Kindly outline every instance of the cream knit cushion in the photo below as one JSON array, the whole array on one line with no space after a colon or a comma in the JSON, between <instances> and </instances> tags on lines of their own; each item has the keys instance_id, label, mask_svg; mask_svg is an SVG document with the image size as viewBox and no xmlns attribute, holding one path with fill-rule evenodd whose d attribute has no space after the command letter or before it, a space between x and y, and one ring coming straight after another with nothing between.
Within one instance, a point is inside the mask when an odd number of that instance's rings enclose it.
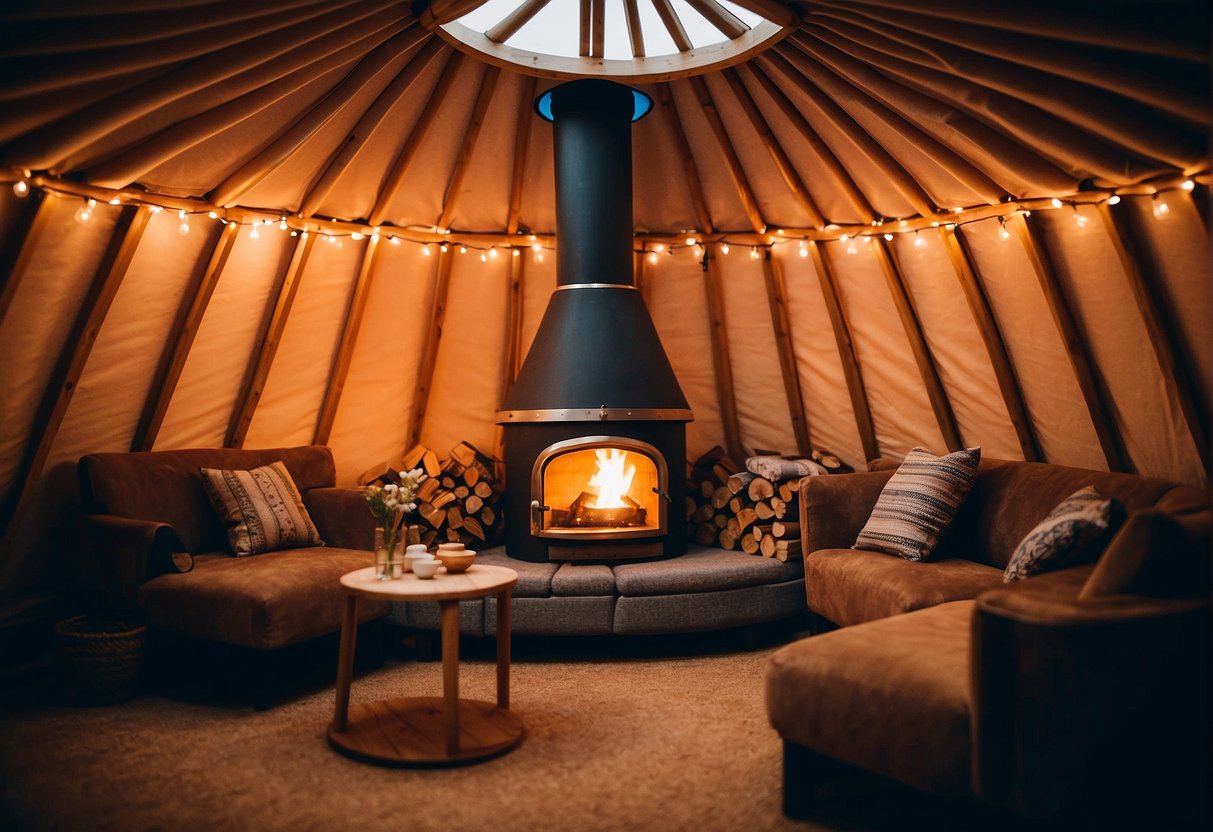
<instances>
[{"instance_id":1,"label":"cream knit cushion","mask_svg":"<svg viewBox=\"0 0 1213 832\"><path fill-rule=\"evenodd\" d=\"M884 487L871 514L852 548L879 551L916 561L926 559L934 548L942 531L951 521L973 484L980 459L980 447L974 447L937 457L922 447L913 449Z\"/></svg>"},{"instance_id":2,"label":"cream knit cushion","mask_svg":"<svg viewBox=\"0 0 1213 832\"><path fill-rule=\"evenodd\" d=\"M1126 516L1123 507L1115 498L1106 498L1092 486L1088 486L1065 498L1039 523L1022 540L1011 557L1004 572L1003 582L1011 582L1043 572L1096 560Z\"/></svg>"},{"instance_id":3,"label":"cream knit cushion","mask_svg":"<svg viewBox=\"0 0 1213 832\"><path fill-rule=\"evenodd\" d=\"M235 555L242 556L290 548L324 545L306 510L300 494L283 462L277 461L269 465L246 471L201 468L203 483L212 504L225 524L230 547Z\"/></svg>"}]
</instances>

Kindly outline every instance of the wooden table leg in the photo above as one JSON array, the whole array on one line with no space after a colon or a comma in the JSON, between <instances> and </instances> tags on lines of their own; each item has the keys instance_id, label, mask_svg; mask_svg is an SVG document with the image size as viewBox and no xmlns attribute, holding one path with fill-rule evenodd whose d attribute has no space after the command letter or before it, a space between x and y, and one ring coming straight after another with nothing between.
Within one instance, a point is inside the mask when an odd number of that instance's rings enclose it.
<instances>
[{"instance_id":1,"label":"wooden table leg","mask_svg":"<svg viewBox=\"0 0 1213 832\"><path fill-rule=\"evenodd\" d=\"M447 752L452 756L457 754L459 747L459 693L458 689L459 635L459 602L455 600L442 600L441 605L441 622L444 710Z\"/></svg>"},{"instance_id":2,"label":"wooden table leg","mask_svg":"<svg viewBox=\"0 0 1213 832\"><path fill-rule=\"evenodd\" d=\"M510 606L511 602L511 591L507 589L497 594L497 703L500 708L509 709L510 691L511 631Z\"/></svg>"},{"instance_id":3,"label":"wooden table leg","mask_svg":"<svg viewBox=\"0 0 1213 832\"><path fill-rule=\"evenodd\" d=\"M333 726L335 731L344 731L347 726L349 699L352 677L357 631L357 618L358 596L351 594L347 596L340 638L336 685L336 696Z\"/></svg>"}]
</instances>

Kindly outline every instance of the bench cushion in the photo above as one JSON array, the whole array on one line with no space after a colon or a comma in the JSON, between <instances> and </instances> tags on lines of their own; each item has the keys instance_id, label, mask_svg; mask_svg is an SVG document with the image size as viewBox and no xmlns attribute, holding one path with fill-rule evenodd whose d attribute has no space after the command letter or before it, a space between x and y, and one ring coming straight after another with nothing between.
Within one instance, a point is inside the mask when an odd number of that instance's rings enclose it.
<instances>
[{"instance_id":1,"label":"bench cushion","mask_svg":"<svg viewBox=\"0 0 1213 832\"><path fill-rule=\"evenodd\" d=\"M686 555L667 560L622 564L612 567L619 595L629 596L672 595L709 592L780 583L800 578L804 571L799 557L785 563L776 560L734 551L698 546L690 546Z\"/></svg>"},{"instance_id":2,"label":"bench cushion","mask_svg":"<svg viewBox=\"0 0 1213 832\"><path fill-rule=\"evenodd\" d=\"M780 649L771 657L766 676L766 701L771 723L783 738L825 755L933 793L958 796L970 794L969 644L974 601L959 601L806 638Z\"/></svg>"},{"instance_id":3,"label":"bench cushion","mask_svg":"<svg viewBox=\"0 0 1213 832\"><path fill-rule=\"evenodd\" d=\"M318 547L278 551L251 558L237 558L224 552L198 555L190 573L162 575L141 585L138 598L150 624L167 631L259 649L272 649L340 630L346 595L338 588L341 575L373 564L373 555L366 551ZM360 622L387 615L391 605L386 602L359 601Z\"/></svg>"},{"instance_id":4,"label":"bench cushion","mask_svg":"<svg viewBox=\"0 0 1213 832\"><path fill-rule=\"evenodd\" d=\"M857 624L947 602L974 598L982 591L1002 586L1003 570L965 559L952 558L922 563L883 553L848 549L828 549L812 552L805 560L805 583L809 609L842 627Z\"/></svg>"}]
</instances>

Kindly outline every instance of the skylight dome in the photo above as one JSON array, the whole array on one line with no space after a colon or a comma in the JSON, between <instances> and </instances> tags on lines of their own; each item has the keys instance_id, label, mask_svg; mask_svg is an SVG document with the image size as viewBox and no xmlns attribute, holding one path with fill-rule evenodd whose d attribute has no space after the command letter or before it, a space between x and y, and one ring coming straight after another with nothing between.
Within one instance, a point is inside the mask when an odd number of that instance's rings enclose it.
<instances>
[{"instance_id":1,"label":"skylight dome","mask_svg":"<svg viewBox=\"0 0 1213 832\"><path fill-rule=\"evenodd\" d=\"M699 73L738 63L780 41L797 21L789 8L772 0L483 0L456 4L433 2L423 18L443 37L457 47L490 62L539 76L559 78L605 76L625 80L658 80Z\"/></svg>"}]
</instances>

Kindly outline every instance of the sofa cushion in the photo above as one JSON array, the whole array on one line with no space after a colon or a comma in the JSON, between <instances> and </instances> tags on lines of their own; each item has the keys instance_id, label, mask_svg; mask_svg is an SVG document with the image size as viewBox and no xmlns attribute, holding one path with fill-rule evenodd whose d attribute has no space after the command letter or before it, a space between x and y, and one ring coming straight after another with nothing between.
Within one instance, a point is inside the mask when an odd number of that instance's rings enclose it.
<instances>
[{"instance_id":1,"label":"sofa cushion","mask_svg":"<svg viewBox=\"0 0 1213 832\"><path fill-rule=\"evenodd\" d=\"M137 595L150 625L172 632L259 649L272 649L340 630L346 595L338 586L341 575L373 564L371 552L321 547L277 551L253 558L237 558L224 553L201 554L195 557L195 568L189 573L164 575L145 582ZM390 611L388 602L359 601L360 621L380 617Z\"/></svg>"},{"instance_id":2,"label":"sofa cushion","mask_svg":"<svg viewBox=\"0 0 1213 832\"><path fill-rule=\"evenodd\" d=\"M230 550L237 556L245 556L283 549L324 545L287 470L281 461L250 470L201 469L203 483L214 509L225 525Z\"/></svg>"},{"instance_id":3,"label":"sofa cushion","mask_svg":"<svg viewBox=\"0 0 1213 832\"><path fill-rule=\"evenodd\" d=\"M970 737L969 652L973 601L958 601L904 615L813 636L781 648L771 658L766 671L766 702L771 724L783 738L825 755L934 793L957 796L970 794Z\"/></svg>"},{"instance_id":4,"label":"sofa cushion","mask_svg":"<svg viewBox=\"0 0 1213 832\"><path fill-rule=\"evenodd\" d=\"M318 487L332 487L335 483L335 468L331 452L324 446L299 447L258 450L228 449L191 449L168 451L90 454L81 459L78 468L85 512L167 523L176 532L186 551L196 554L224 549L227 545L225 530L211 506L202 484L201 467L247 469L282 460L301 492Z\"/></svg>"},{"instance_id":5,"label":"sofa cushion","mask_svg":"<svg viewBox=\"0 0 1213 832\"><path fill-rule=\"evenodd\" d=\"M1035 574L1095 560L1109 539L1123 521L1125 510L1115 498L1105 498L1095 487L1087 486L1065 498L1037 524L1019 544L1004 571L1003 581L1007 582L1016 581Z\"/></svg>"},{"instance_id":6,"label":"sofa cushion","mask_svg":"<svg viewBox=\"0 0 1213 832\"><path fill-rule=\"evenodd\" d=\"M477 562L507 567L514 570L518 575L518 582L513 586L512 597L516 598L527 597L541 598L552 596L552 581L559 567L558 563L539 563L510 558L502 547L478 552Z\"/></svg>"},{"instance_id":7,"label":"sofa cushion","mask_svg":"<svg viewBox=\"0 0 1213 832\"><path fill-rule=\"evenodd\" d=\"M615 592L614 574L609 566L602 564L582 564L562 563L552 578L551 588L553 596L613 596Z\"/></svg>"},{"instance_id":8,"label":"sofa cushion","mask_svg":"<svg viewBox=\"0 0 1213 832\"><path fill-rule=\"evenodd\" d=\"M921 563L881 553L846 549L813 551L805 560L805 584L809 609L843 627L952 601L974 598L983 591L1002 585L1002 571L961 557Z\"/></svg>"},{"instance_id":9,"label":"sofa cushion","mask_svg":"<svg viewBox=\"0 0 1213 832\"><path fill-rule=\"evenodd\" d=\"M787 563L734 551L691 545L686 555L671 559L637 563L620 564L613 567L618 594L625 596L674 595L689 593L698 593L779 583L800 578L803 566L798 558Z\"/></svg>"},{"instance_id":10,"label":"sofa cushion","mask_svg":"<svg viewBox=\"0 0 1213 832\"><path fill-rule=\"evenodd\" d=\"M1210 570L1207 527L1202 535L1198 527L1194 528L1163 512L1151 510L1131 515L1100 558L1079 596L1084 599L1117 594L1135 594L1156 597L1177 597L1206 594L1209 590L1209 574Z\"/></svg>"},{"instance_id":11,"label":"sofa cushion","mask_svg":"<svg viewBox=\"0 0 1213 832\"><path fill-rule=\"evenodd\" d=\"M971 448L936 457L924 448L915 448L885 485L867 522L858 534L853 548L884 552L915 561L925 559L934 549L940 534L950 523L973 485L980 456L980 448Z\"/></svg>"}]
</instances>

